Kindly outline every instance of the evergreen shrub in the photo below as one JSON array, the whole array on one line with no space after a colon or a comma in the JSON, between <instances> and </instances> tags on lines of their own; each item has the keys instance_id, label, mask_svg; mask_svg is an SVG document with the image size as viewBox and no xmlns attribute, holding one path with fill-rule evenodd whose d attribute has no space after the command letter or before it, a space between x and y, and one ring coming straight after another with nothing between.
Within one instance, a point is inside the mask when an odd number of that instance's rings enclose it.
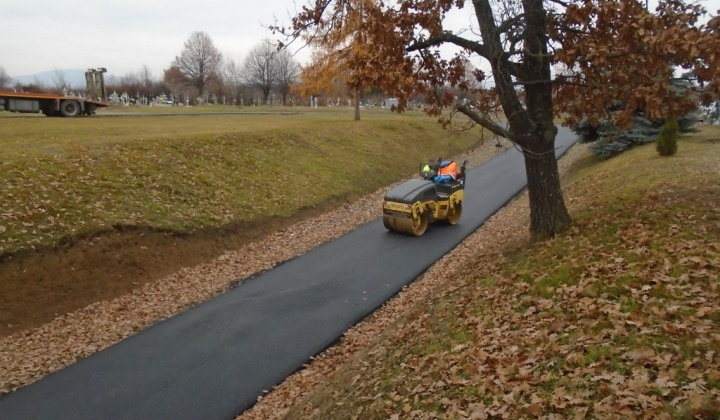
<instances>
[{"instance_id":1,"label":"evergreen shrub","mask_svg":"<svg viewBox=\"0 0 720 420\"><path fill-rule=\"evenodd\" d=\"M579 136L581 142L593 142L589 150L604 159L610 158L636 146L656 141L665 121L653 121L641 112L636 112L631 126L626 130L621 130L606 119L601 120L595 128L585 119L570 128ZM681 133L694 131L695 112L676 119L676 125Z\"/></svg>"},{"instance_id":2,"label":"evergreen shrub","mask_svg":"<svg viewBox=\"0 0 720 420\"><path fill-rule=\"evenodd\" d=\"M673 156L677 151L677 142L679 135L679 127L677 118L672 117L667 119L665 123L661 129L657 139L656 148L658 152L661 156Z\"/></svg>"}]
</instances>

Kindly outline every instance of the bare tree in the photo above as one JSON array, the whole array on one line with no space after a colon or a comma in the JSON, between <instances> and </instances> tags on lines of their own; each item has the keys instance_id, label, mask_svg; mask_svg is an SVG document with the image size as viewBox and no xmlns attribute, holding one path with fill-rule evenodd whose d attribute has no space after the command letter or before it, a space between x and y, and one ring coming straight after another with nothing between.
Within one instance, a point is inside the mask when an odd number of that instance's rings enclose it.
<instances>
[{"instance_id":1,"label":"bare tree","mask_svg":"<svg viewBox=\"0 0 720 420\"><path fill-rule=\"evenodd\" d=\"M140 84L140 80L138 74L135 72L129 72L120 78L120 84L124 90L128 89L133 90L138 88Z\"/></svg>"},{"instance_id":2,"label":"bare tree","mask_svg":"<svg viewBox=\"0 0 720 420\"><path fill-rule=\"evenodd\" d=\"M242 66L236 59L230 58L226 59L224 67L224 77L226 84L231 90L233 98L238 99L238 96L240 93L243 82Z\"/></svg>"},{"instance_id":3,"label":"bare tree","mask_svg":"<svg viewBox=\"0 0 720 420\"><path fill-rule=\"evenodd\" d=\"M12 79L6 72L4 68L0 66L0 89L8 89L11 87L12 83Z\"/></svg>"},{"instance_id":4,"label":"bare tree","mask_svg":"<svg viewBox=\"0 0 720 420\"><path fill-rule=\"evenodd\" d=\"M178 68L188 81L190 85L198 89L199 95L202 96L205 86L212 77L220 72L223 60L222 55L214 45L213 41L207 33L200 31L194 31L184 44L184 48L180 56L176 56L173 62L173 66Z\"/></svg>"},{"instance_id":5,"label":"bare tree","mask_svg":"<svg viewBox=\"0 0 720 420\"><path fill-rule=\"evenodd\" d=\"M56 68L53 73L53 86L55 90L59 92L63 90L66 90L70 89L69 83L67 81L65 73L63 70Z\"/></svg>"},{"instance_id":6,"label":"bare tree","mask_svg":"<svg viewBox=\"0 0 720 420\"><path fill-rule=\"evenodd\" d=\"M32 82L28 83L22 83L17 80L13 86L14 90L19 92L34 93L39 93L46 92L48 89L43 82L37 76L34 77Z\"/></svg>"},{"instance_id":7,"label":"bare tree","mask_svg":"<svg viewBox=\"0 0 720 420\"><path fill-rule=\"evenodd\" d=\"M126 92L135 97L140 95L147 96L154 92L158 92L158 82L153 76L151 71L147 65L143 65L141 69L137 71L133 71L129 72L112 83L113 89Z\"/></svg>"},{"instance_id":8,"label":"bare tree","mask_svg":"<svg viewBox=\"0 0 720 420\"><path fill-rule=\"evenodd\" d=\"M282 101L283 105L286 105L287 97L293 84L297 83L299 75L299 67L288 50L284 49L277 53L276 60L276 82L278 91L282 96Z\"/></svg>"},{"instance_id":9,"label":"bare tree","mask_svg":"<svg viewBox=\"0 0 720 420\"><path fill-rule=\"evenodd\" d=\"M148 92L152 90L156 82L154 77L149 67L145 63L139 72L138 77L141 84L145 91Z\"/></svg>"},{"instance_id":10,"label":"bare tree","mask_svg":"<svg viewBox=\"0 0 720 420\"><path fill-rule=\"evenodd\" d=\"M262 91L263 97L263 103L267 104L269 94L275 79L276 67L277 49L274 47L269 39L265 39L252 49L244 61L242 73L247 83L256 87Z\"/></svg>"}]
</instances>

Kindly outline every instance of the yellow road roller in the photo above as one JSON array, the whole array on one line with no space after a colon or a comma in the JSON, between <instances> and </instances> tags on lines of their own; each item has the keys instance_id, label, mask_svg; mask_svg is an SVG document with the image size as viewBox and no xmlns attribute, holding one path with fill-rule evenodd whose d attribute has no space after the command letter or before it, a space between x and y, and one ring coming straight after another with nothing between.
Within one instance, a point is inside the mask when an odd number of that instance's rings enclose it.
<instances>
[{"instance_id":1,"label":"yellow road roller","mask_svg":"<svg viewBox=\"0 0 720 420\"><path fill-rule=\"evenodd\" d=\"M419 178L412 179L390 190L384 197L382 204L384 226L391 231L417 236L423 235L432 222L440 222L454 225L458 223L462 213L462 205L464 198L465 174L466 160L458 170L455 162L448 160L443 161L441 158L421 165Z\"/></svg>"}]
</instances>

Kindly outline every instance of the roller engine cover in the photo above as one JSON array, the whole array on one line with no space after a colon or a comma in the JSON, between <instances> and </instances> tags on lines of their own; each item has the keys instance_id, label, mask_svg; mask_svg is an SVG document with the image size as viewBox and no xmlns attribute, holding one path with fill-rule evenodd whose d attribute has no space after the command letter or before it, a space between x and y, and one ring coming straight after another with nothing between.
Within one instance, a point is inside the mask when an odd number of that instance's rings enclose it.
<instances>
[{"instance_id":1,"label":"roller engine cover","mask_svg":"<svg viewBox=\"0 0 720 420\"><path fill-rule=\"evenodd\" d=\"M412 179L390 190L385 196L386 201L396 202L410 204L420 201L423 202L436 199L436 191L434 181L419 179Z\"/></svg>"}]
</instances>

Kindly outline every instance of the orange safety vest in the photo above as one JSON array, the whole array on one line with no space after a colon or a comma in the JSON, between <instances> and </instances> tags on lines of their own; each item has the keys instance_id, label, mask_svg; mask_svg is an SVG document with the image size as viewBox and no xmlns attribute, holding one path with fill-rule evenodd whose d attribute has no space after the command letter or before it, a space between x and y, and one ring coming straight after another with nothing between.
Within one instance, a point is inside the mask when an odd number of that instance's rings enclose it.
<instances>
[{"instance_id":1,"label":"orange safety vest","mask_svg":"<svg viewBox=\"0 0 720 420\"><path fill-rule=\"evenodd\" d=\"M453 177L453 179L457 179L458 174L457 170L457 166L455 162L453 161L447 165L447 166L439 168L438 176L439 175L440 176L449 175Z\"/></svg>"}]
</instances>

